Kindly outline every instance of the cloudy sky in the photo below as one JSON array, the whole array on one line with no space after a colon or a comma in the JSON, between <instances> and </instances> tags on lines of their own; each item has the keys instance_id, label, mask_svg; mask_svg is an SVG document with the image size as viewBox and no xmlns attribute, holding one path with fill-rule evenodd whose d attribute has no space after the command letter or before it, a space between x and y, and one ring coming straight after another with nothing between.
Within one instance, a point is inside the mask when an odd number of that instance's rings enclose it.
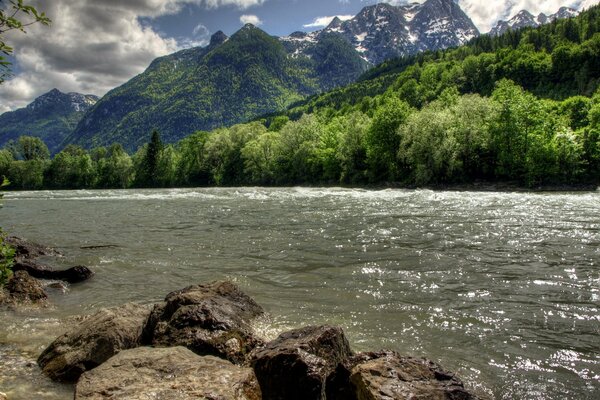
<instances>
[{"instance_id":1,"label":"cloudy sky","mask_svg":"<svg viewBox=\"0 0 600 400\"><path fill-rule=\"evenodd\" d=\"M211 35L220 29L230 36L246 23L253 23L273 35L282 36L298 30L306 31L320 29L336 15L347 18L359 12L362 7L377 2L373 0L51 0L31 0L26 2L45 12L54 21L50 27L35 25L30 27L27 34L15 33L5 34L5 41L15 48L13 63L14 77L0 85L0 113L25 106L38 96L54 88L67 92L72 91L100 95L130 79L144 70L154 58L188 47L206 45ZM533 13L554 13L562 6L580 8L595 4L600 0L457 0L460 5L482 32L487 32L497 19L506 19L525 8ZM404 0L387 0L393 4L406 4Z\"/></svg>"}]
</instances>

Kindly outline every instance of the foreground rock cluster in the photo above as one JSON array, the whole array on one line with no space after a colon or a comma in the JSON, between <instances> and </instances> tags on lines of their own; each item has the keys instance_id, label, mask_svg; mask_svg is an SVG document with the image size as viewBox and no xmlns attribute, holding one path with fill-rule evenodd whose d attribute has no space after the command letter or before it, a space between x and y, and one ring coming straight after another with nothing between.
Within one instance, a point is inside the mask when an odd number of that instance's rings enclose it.
<instances>
[{"instance_id":1,"label":"foreground rock cluster","mask_svg":"<svg viewBox=\"0 0 600 400\"><path fill-rule=\"evenodd\" d=\"M40 355L38 362L45 374L57 381L76 382L75 399L215 399L258 400L262 399L315 400L474 399L455 375L430 360L402 356L392 350L354 354L341 328L333 326L310 326L283 333L273 341L267 342L257 336L252 327L252 320L265 313L257 303L231 282L215 282L207 284L196 285L168 294L164 301L151 307L133 304L102 310L84 320L71 331L58 338Z\"/></svg>"},{"instance_id":2,"label":"foreground rock cluster","mask_svg":"<svg viewBox=\"0 0 600 400\"><path fill-rule=\"evenodd\" d=\"M61 255L53 249L12 236L6 239L6 243L12 246L15 250L14 263L12 267L14 274L4 288L0 287L0 304L14 305L25 304L39 304L44 305L48 297L45 289L48 285L44 285L38 279L72 283L78 283L86 280L93 276L93 272L85 266L76 266L63 270L56 270L36 260L41 256L56 256ZM55 286L60 289L64 289L64 284L56 282L49 285Z\"/></svg>"}]
</instances>

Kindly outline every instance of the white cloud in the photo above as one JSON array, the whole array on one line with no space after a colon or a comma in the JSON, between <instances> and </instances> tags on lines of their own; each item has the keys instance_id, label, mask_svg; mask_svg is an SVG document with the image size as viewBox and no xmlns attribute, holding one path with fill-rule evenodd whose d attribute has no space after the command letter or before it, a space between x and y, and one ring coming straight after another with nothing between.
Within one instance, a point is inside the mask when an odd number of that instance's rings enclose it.
<instances>
[{"instance_id":1,"label":"white cloud","mask_svg":"<svg viewBox=\"0 0 600 400\"><path fill-rule=\"evenodd\" d=\"M314 19L311 23L305 24L302 26L305 28L315 28L324 27L328 26L331 22L336 16L325 16L321 17L318 17ZM343 21L351 19L355 16L352 15L338 15L337 17L341 20Z\"/></svg>"},{"instance_id":2,"label":"white cloud","mask_svg":"<svg viewBox=\"0 0 600 400\"><path fill-rule=\"evenodd\" d=\"M204 0L205 4L209 7L215 8L223 6L233 5L241 9L246 9L255 6L261 5L267 0ZM202 0L196 2L202 3ZM193 1L186 1L188 2L194 2ZM185 1L187 0L180 0Z\"/></svg>"},{"instance_id":3,"label":"white cloud","mask_svg":"<svg viewBox=\"0 0 600 400\"><path fill-rule=\"evenodd\" d=\"M266 0L61 0L33 0L29 2L52 19L51 27L47 27L36 24L27 28L27 34L9 32L3 35L7 43L15 48L16 76L0 85L0 113L27 105L36 97L56 87L62 91L72 91L103 95L109 90L122 84L143 71L153 59L173 52L183 47L206 45L209 40L209 31L198 25L190 38L179 40L165 37L148 26L141 24L138 18L177 14L186 3L208 8L229 7L243 9L264 4Z\"/></svg>"},{"instance_id":4,"label":"white cloud","mask_svg":"<svg viewBox=\"0 0 600 400\"><path fill-rule=\"evenodd\" d=\"M243 24L251 24L256 26L260 26L263 23L258 16L254 15L244 15L240 16L240 22Z\"/></svg>"}]
</instances>

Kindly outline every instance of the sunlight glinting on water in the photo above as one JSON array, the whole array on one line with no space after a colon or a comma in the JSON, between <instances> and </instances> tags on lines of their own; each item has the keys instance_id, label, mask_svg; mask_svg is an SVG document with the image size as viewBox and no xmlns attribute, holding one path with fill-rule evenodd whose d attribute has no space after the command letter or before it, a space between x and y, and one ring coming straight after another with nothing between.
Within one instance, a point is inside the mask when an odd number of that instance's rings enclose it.
<instances>
[{"instance_id":1,"label":"sunlight glinting on water","mask_svg":"<svg viewBox=\"0 0 600 400\"><path fill-rule=\"evenodd\" d=\"M13 192L7 195L0 216L5 230L59 248L65 257L47 260L54 266L89 265L97 274L90 282L70 286L67 293L51 293L53 308L39 312L29 311L25 325L22 315L2 312L3 320L10 321L0 329L0 352L11 360L0 367L0 385L11 399L25 399L22 389L34 374L49 399L61 399L71 389L45 381L36 368L23 367L23 359L34 360L37 353L54 338L73 316L129 301L156 302L174 289L215 279L231 279L263 305L270 315L256 324L258 332L271 339L282 331L303 325L328 323L342 325L355 350L393 349L409 355L426 356L457 372L471 389L484 396L500 399L537 399L590 398L600 390L599 305L600 281L600 193L527 193L457 192L299 188L275 189L258 188L210 189ZM89 245L114 245L110 248L86 249Z\"/></svg>"}]
</instances>

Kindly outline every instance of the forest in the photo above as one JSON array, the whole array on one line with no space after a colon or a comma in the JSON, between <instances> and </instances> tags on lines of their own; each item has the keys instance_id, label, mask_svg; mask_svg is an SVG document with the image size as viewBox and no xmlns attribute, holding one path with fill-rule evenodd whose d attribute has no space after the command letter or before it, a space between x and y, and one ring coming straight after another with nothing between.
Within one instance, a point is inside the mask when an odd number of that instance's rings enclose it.
<instances>
[{"instance_id":1,"label":"forest","mask_svg":"<svg viewBox=\"0 0 600 400\"><path fill-rule=\"evenodd\" d=\"M367 72L357 83L316 96L296 104L286 111L250 122L207 132L199 131L173 144L163 144L159 131L148 132L148 142L131 155L119 144L89 150L71 144L52 158L45 144L35 137L23 136L0 149L0 173L11 182L10 189L48 189L268 185L356 185L411 186L446 185L480 182L508 182L531 188L547 185L598 184L600 176L600 7L596 6L573 18L557 21L539 28L516 31L494 38L484 35L459 48L389 61Z\"/></svg>"}]
</instances>

